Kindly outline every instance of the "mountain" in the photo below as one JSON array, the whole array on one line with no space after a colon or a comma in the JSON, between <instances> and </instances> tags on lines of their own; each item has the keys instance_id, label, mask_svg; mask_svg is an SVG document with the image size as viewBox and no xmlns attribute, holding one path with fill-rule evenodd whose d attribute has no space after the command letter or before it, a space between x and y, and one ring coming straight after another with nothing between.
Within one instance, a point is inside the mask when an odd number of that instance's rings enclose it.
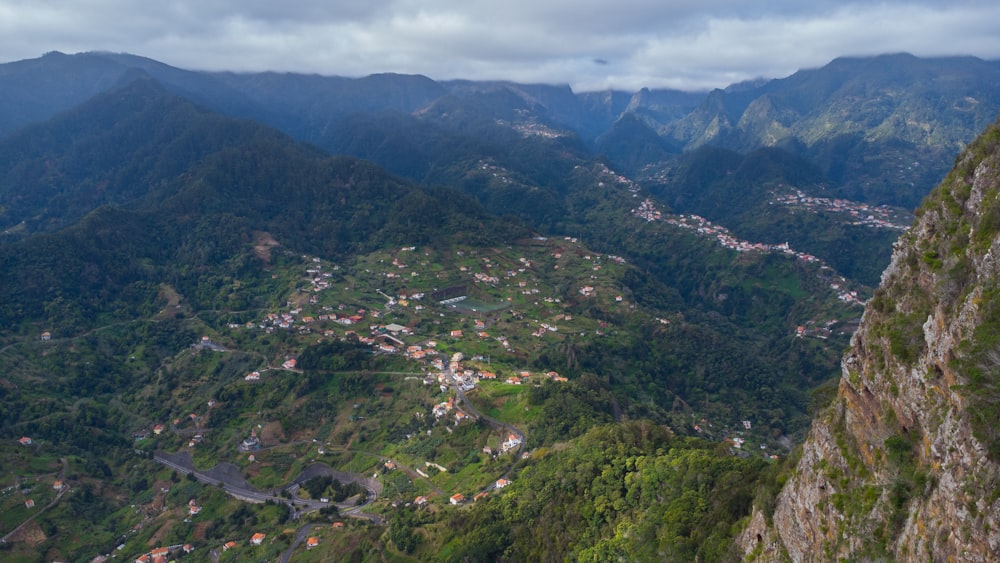
<instances>
[{"instance_id":1,"label":"mountain","mask_svg":"<svg viewBox=\"0 0 1000 563\"><path fill-rule=\"evenodd\" d=\"M832 267L849 278L874 287L889 259L892 243L912 221L912 215L903 209L871 205L839 199L822 172L809 160L779 148L762 148L743 154L716 147L704 146L684 153L670 169L646 182L651 193L678 213L695 213L727 227L744 238L775 244L784 242L821 258Z\"/></svg>"},{"instance_id":2,"label":"mountain","mask_svg":"<svg viewBox=\"0 0 1000 563\"><path fill-rule=\"evenodd\" d=\"M993 253L998 242L997 199L1000 189L1000 125L992 125L960 155L950 173L921 206L915 227L898 242L891 261L843 360L839 389L833 405L815 421L796 467L776 499L759 508L741 539L744 550L758 560L882 559L991 560L998 556L996 542L998 498L995 485L1000 471L1000 441L997 434L996 355L998 312L996 300L998 265Z\"/></svg>"},{"instance_id":3,"label":"mountain","mask_svg":"<svg viewBox=\"0 0 1000 563\"><path fill-rule=\"evenodd\" d=\"M679 147L673 146L657 134L655 130L633 113L626 113L612 125L610 129L595 140L595 150L622 168L624 172L633 175L641 171L643 166L651 162L658 162L668 159L670 155L680 153Z\"/></svg>"},{"instance_id":4,"label":"mountain","mask_svg":"<svg viewBox=\"0 0 1000 563\"><path fill-rule=\"evenodd\" d=\"M522 226L491 221L473 201L451 190L421 188L388 175L367 163L341 157L331 157L258 124L217 116L173 95L146 78L139 78L47 123L23 130L0 148L10 171L0 187L8 240L0 249L4 256L3 319L8 327L39 318L83 328L114 307L107 306L110 295L123 297L121 314L132 314L156 300L156 284L169 279L193 298L218 280L204 270L222 266L224 276L250 273L225 271L228 266L244 267L254 231L265 232L303 251L342 256L390 243L420 242L470 229L467 236L485 241L503 240L505 233L524 233Z\"/></svg>"},{"instance_id":5,"label":"mountain","mask_svg":"<svg viewBox=\"0 0 1000 563\"><path fill-rule=\"evenodd\" d=\"M273 73L208 73L187 71L134 55L105 53L48 54L40 58L0 65L0 134L46 119L124 81L137 70L152 76L171 92L222 114L261 121L304 141L334 150L346 120L388 113L415 115L450 98L510 127L578 136L586 145L605 153L619 170L655 176L658 170L672 165L674 153L710 144L745 153L763 147L780 147L813 161L827 178L833 195L854 201L912 209L949 168L952 155L994 119L1000 104L1000 65L970 57L923 59L904 54L838 59L819 69L802 70L786 78L753 81L703 94L643 89L633 93L612 91L576 93L564 86L462 81L437 82L422 76L383 74L359 78Z\"/></svg>"},{"instance_id":6,"label":"mountain","mask_svg":"<svg viewBox=\"0 0 1000 563\"><path fill-rule=\"evenodd\" d=\"M196 556L261 560L306 554L289 532L295 507L322 543L315 558L566 560L735 559L733 537L758 506L746 536L777 553L822 553L765 528L770 523L794 535L796 477L787 476L814 412L832 399L838 360L907 215L901 210L843 197L855 172L828 164L861 146L842 136L825 161L799 140L754 144L764 125L715 136L693 114L739 122L765 89L777 100L793 81L755 81L706 95L662 91L574 93L567 87L377 75L363 78L189 72L131 55L87 53L0 66L9 126L0 141L0 427L0 484L22 485L0 499L0 532L18 529L0 559L81 560L117 550L137 557L159 545L194 546ZM844 414L843 430L822 418L846 459L800 467L801 480L828 469L829 505L859 524L847 537L873 537L871 546L830 546L832 553L906 558L867 530L890 538L924 489L951 486L919 446L926 427L952 428L952 414L909 401L937 400L934 370L917 384L901 375L931 351L943 375L969 373L970 434L993 452L990 329L958 328L947 347L921 332L949 328L951 310L992 319L986 280L994 222L988 179L994 132L973 147L955 176L973 179L934 195L888 274L920 285L919 293L894 284L876 294L860 333L880 342L853 350L849 364L868 367L841 380L842 407L863 403L876 420ZM842 84L871 62L853 58L807 74L799 93L759 107L761 115L803 116L836 98ZM888 135L861 147L884 163L914 143ZM851 453L850 431L880 424L868 448ZM896 81L934 65L903 56ZM253 532L270 539L222 553L223 544ZM25 94L62 75L69 86L63 93ZM866 453L885 448L884 465L865 470ZM704 142L663 135L672 124ZM864 402L888 389L884 412ZM896 182L876 165L868 171L881 182ZM897 372L891 382L874 374L886 365Z\"/></svg>"},{"instance_id":7,"label":"mountain","mask_svg":"<svg viewBox=\"0 0 1000 563\"><path fill-rule=\"evenodd\" d=\"M800 71L788 77L769 81L756 88L712 92L699 108L677 121L660 123L661 134L686 148L710 144L745 151L764 146L784 146L815 161L834 183L841 196L872 203L914 207L951 167L951 157L994 119L1000 106L1000 65L970 57L921 59L905 54L863 58L838 58L822 68Z\"/></svg>"}]
</instances>

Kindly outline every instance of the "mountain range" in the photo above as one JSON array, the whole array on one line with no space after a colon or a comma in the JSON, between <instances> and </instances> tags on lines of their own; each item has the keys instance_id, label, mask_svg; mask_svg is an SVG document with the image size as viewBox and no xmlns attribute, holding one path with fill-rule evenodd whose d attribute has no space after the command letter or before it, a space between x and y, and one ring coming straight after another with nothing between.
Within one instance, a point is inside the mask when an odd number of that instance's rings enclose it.
<instances>
[{"instance_id":1,"label":"mountain range","mask_svg":"<svg viewBox=\"0 0 1000 563\"><path fill-rule=\"evenodd\" d=\"M991 292L980 258L992 243L987 189L938 188L890 262L895 242L915 219L910 210L944 177L956 155L995 119L1000 105L1000 66L973 58L921 59L907 55L837 59L825 67L709 92L660 91L573 93L567 86L461 81L384 74L361 78L186 71L131 54L53 54L0 66L0 428L11 463L1 482L67 478L74 492L33 518L26 499L45 497L34 484L4 498L3 548L14 560L83 559L121 547L131 553L174 540L218 559L224 539L264 526L270 543L231 557L309 556L286 533L280 497L256 508L192 482L206 464L232 463L241 483L276 490L325 449L342 450L328 465L339 471L383 472L386 484L362 519L388 526L355 526L333 543L360 558L485 560L732 559L741 553L802 559L806 553L904 557L919 524L923 493L945 495L926 481L935 462L916 447L935 424L914 420L916 392L898 382L906 365L938 365L956 386L991 357L978 331L967 367L958 346L925 361L929 309L946 325L960 298ZM794 491L820 485L817 436L824 428L870 448L821 454L851 479L849 508L836 493L824 493L854 529L881 529L881 543L802 540L822 525L799 520L804 532L779 522L792 518ZM461 370L562 378L566 384L441 383L441 391L480 422L446 428L414 414L441 400L416 381L432 370L428 362L403 359L430 341ZM451 515L445 488L483 488L479 470L500 470L518 484ZM876 429L850 421L856 401L881 417L850 367L856 365L880 392L907 390ZM531 455L486 455L495 425L514 426ZM977 186L991 177L976 167L993 152L989 134L962 156L967 184ZM162 450L187 447L195 458L190 484L158 465ZM188 494L216 515L195 526L167 508ZM253 419L270 446L250 458L234 449ZM993 442L988 417L971 421L966 453ZM294 358L286 377L247 386L242 375L270 371ZM838 382L838 359L880 279ZM389 457L405 465L425 462L434 472L385 473ZM444 501L427 511L409 502L417 491ZM870 461L863 452L885 446L889 462ZM957 543L941 540L926 549L958 554ZM988 392L977 392L972 402L993 413ZM340 491L338 483L312 482L310 491ZM314 510L306 532L334 513ZM445 302L452 294L468 300L466 310ZM913 279L929 297L910 298ZM799 477L780 491L795 462ZM973 219L951 221L957 206Z\"/></svg>"}]
</instances>

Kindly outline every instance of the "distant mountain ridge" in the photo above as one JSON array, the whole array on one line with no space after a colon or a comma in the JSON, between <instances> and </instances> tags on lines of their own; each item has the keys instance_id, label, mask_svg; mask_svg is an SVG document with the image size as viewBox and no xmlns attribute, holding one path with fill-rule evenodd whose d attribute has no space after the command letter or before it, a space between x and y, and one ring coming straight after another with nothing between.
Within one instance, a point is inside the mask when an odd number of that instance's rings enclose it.
<instances>
[{"instance_id":1,"label":"distant mountain ridge","mask_svg":"<svg viewBox=\"0 0 1000 563\"><path fill-rule=\"evenodd\" d=\"M286 471L277 465L313 459L312 447L344 444L338 463L380 451L365 471L399 490L381 501L378 524L330 530L370 557L465 560L733 560L739 519L759 507L742 546L761 555L908 556L878 537L857 549L872 530L921 536L923 523L962 521L907 517L908 507L936 508L919 494L935 487L936 459L923 448L944 416L945 398L967 325L958 322L947 349L933 342L959 302L988 321L968 356L972 370L994 369L1000 312L995 284L974 285L999 270L986 250L1000 228L995 185L997 130L969 149L951 187L937 191L889 271L897 280L874 296L861 329L875 346L852 348L833 417L819 419L833 434L816 450L829 456L786 481L780 467L818 409L834 398L837 363L883 261L909 213L841 198L845 195L902 202L921 191L934 168L922 159L961 141L965 120L924 112L925 142L907 128L927 103L988 102L989 62L958 60L953 86L935 91L932 77L949 69L907 56L844 60L785 79L752 81L706 95L662 91L574 93L567 87L489 82L437 82L421 76L377 75L359 79L283 74L197 73L126 54L53 55L0 67L0 162L0 446L18 462L0 474L17 488L25 466L52 476L61 456L73 456L62 519L40 519L48 551L31 560L81 560L128 542L126 553L191 541L204 554L234 537L267 532L272 555L284 548L287 515L258 521L216 487L204 487L142 459L152 440L208 458L222 454L258 483ZM530 384L472 398L506 425L528 420L531 457L499 468L486 440L471 435L473 424L431 428L422 412L448 392L396 353L433 339L442 360L457 353L509 375L559 369L564 381ZM972 435L993 461L1000 457L993 370L972 379ZM496 469L514 478L512 487L457 508L447 499L458 478ZM428 491L383 463L398 454L448 469L435 475L432 511L409 501ZM416 297L461 283L500 308L488 312L454 309ZM179 525L185 510L135 511L171 488L170 506L204 500L211 529ZM808 136L813 120L834 103L864 124L844 123L831 138ZM284 444L253 459L234 447L254 427ZM996 528L996 500L950 505L955 515L982 510L975 535ZM360 339L385 339L395 323L416 333L375 354ZM888 96L918 77L930 83L917 100ZM795 525L834 532L826 544L800 541ZM344 557L326 535L317 556ZM846 516L840 528L801 515ZM228 351L199 351L191 344L205 338ZM241 549L229 558L276 559ZM970 68L980 69L980 83L960 78ZM985 485L963 501L997 494ZM914 364L941 368L912 378ZM814 483L829 504L811 503ZM0 500L22 512L20 497ZM391 406L412 392L417 403ZM21 542L13 558L37 547ZM981 483L997 483L993 465ZM243 379L258 368L265 382ZM276 369L297 356L299 368ZM17 440L33 436L39 450Z\"/></svg>"},{"instance_id":2,"label":"distant mountain ridge","mask_svg":"<svg viewBox=\"0 0 1000 563\"><path fill-rule=\"evenodd\" d=\"M969 57L924 59L905 54L837 59L820 68L803 70L784 78L755 80L707 93L641 89L637 92L610 91L575 93L567 86L455 80L439 82L417 75L379 74L357 78L281 73L215 73L181 70L141 56L107 53L53 54L0 65L0 135L48 118L118 84L137 71L150 75L172 92L225 115L250 118L275 127L296 138L335 150L327 141L347 118L388 113L416 114L450 96L473 106L485 116L514 115L507 125L540 125L571 135L612 158L620 169L636 175L645 167L668 164L673 153L709 144L744 152L763 147L780 147L816 162L840 195L858 200L913 208L951 165L951 156L995 118L1000 107L1000 63ZM646 148L636 156L632 150L638 142ZM662 140L651 144L649 129ZM636 118L647 128L635 127Z\"/></svg>"}]
</instances>

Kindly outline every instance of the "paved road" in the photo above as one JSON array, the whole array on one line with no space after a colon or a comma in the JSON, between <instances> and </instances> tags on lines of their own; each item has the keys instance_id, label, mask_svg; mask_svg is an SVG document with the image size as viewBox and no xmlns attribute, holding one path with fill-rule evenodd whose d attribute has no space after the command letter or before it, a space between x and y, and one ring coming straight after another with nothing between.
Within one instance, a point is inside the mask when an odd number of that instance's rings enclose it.
<instances>
[{"instance_id":1,"label":"paved road","mask_svg":"<svg viewBox=\"0 0 1000 563\"><path fill-rule=\"evenodd\" d=\"M181 473L193 475L195 479L200 482L215 486L221 486L222 490L234 497L248 502L261 503L269 500L286 504L302 512L318 510L326 507L330 504L314 500L309 500L297 498L283 498L270 491L260 491L246 484L229 481L213 477L196 469L189 459L184 459L179 456L168 454L164 452L156 451L153 460Z\"/></svg>"},{"instance_id":2,"label":"paved road","mask_svg":"<svg viewBox=\"0 0 1000 563\"><path fill-rule=\"evenodd\" d=\"M503 439L505 439L504 433L511 433L517 436L520 441L518 448L513 457L515 462L520 459L526 447L526 442L524 434L521 430L509 424L500 421L482 413L468 400L460 384L456 383L456 379L450 367L447 367L445 371L447 379L450 383L450 387L454 389L461 401L463 407L469 411L475 416L485 421L493 428L501 433ZM511 463L507 470L499 478L508 479L513 471L515 463ZM495 481L484 488L482 492L487 492L492 491L495 487Z\"/></svg>"}]
</instances>

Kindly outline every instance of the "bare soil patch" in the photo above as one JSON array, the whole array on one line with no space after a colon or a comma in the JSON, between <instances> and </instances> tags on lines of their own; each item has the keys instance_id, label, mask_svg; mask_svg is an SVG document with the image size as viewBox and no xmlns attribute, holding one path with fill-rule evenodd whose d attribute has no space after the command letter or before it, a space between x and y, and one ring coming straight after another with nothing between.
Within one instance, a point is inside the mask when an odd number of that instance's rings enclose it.
<instances>
[{"instance_id":1,"label":"bare soil patch","mask_svg":"<svg viewBox=\"0 0 1000 563\"><path fill-rule=\"evenodd\" d=\"M254 239L254 252L257 257L266 264L269 264L271 259L271 249L280 245L269 233L261 231L256 231L253 233Z\"/></svg>"}]
</instances>

